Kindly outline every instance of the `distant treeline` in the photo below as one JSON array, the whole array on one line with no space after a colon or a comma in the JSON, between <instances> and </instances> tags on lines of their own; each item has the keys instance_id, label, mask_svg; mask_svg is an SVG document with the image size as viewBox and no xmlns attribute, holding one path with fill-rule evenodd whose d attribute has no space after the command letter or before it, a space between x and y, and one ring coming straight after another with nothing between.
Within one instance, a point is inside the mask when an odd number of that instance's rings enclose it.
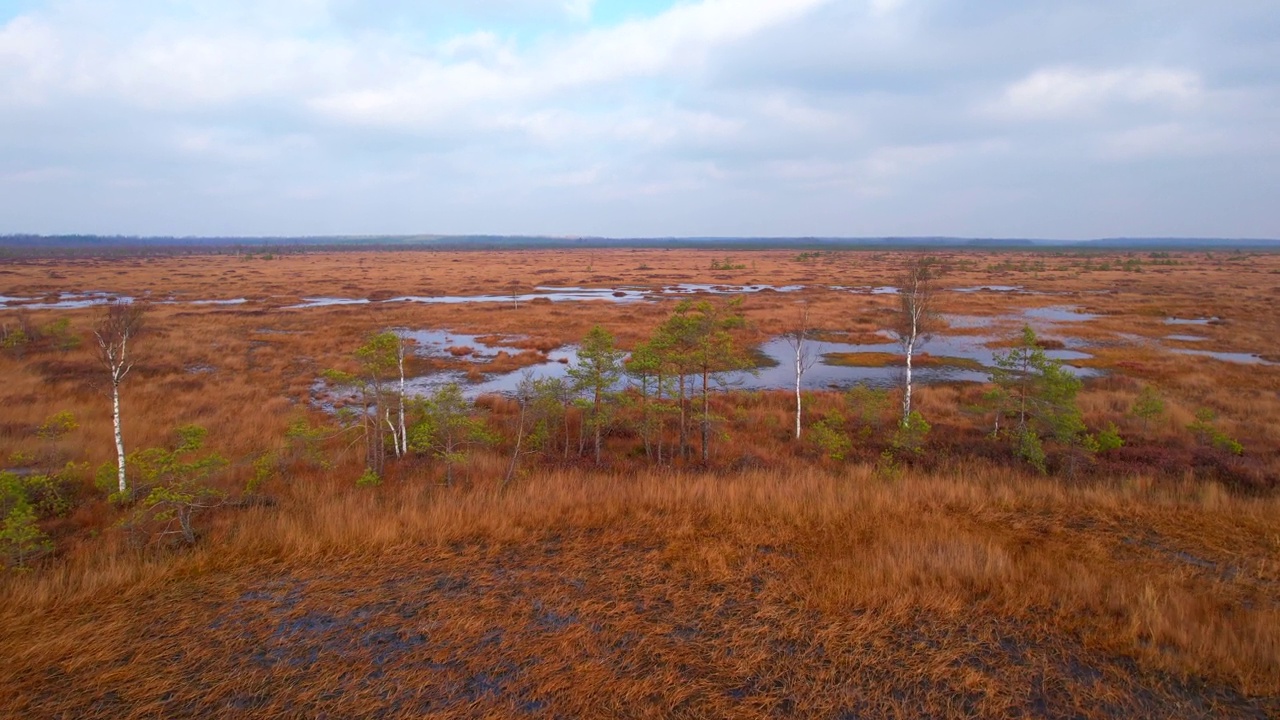
<instances>
[{"instance_id":1,"label":"distant treeline","mask_svg":"<svg viewBox=\"0 0 1280 720\"><path fill-rule=\"evenodd\" d=\"M1202 238L1105 238L1089 240L1063 240L1022 238L902 237L640 237L631 238L474 235L210 237L66 235L0 234L0 255L98 254L119 255L186 252L279 253L308 250L390 250L417 249L478 250L536 248L613 248L760 249L817 250L902 249L1053 250L1280 250L1280 239Z\"/></svg>"}]
</instances>

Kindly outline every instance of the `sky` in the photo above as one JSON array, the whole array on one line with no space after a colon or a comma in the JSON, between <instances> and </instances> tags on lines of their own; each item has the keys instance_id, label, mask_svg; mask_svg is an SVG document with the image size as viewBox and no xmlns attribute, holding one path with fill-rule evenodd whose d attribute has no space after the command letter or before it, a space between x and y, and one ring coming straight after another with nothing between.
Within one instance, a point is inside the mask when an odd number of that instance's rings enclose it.
<instances>
[{"instance_id":1,"label":"sky","mask_svg":"<svg viewBox=\"0 0 1280 720\"><path fill-rule=\"evenodd\" d=\"M1231 237L1280 238L1280 7L1275 0L682 0L0 0L0 234L255 235L511 234L629 237L702 236Z\"/></svg>"}]
</instances>

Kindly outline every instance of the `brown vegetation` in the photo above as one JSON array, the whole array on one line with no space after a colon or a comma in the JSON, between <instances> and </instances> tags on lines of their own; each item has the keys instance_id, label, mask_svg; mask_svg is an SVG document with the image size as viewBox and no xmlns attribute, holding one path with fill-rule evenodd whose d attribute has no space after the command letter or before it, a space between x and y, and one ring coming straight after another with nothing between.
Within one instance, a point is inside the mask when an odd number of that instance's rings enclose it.
<instances>
[{"instance_id":1,"label":"brown vegetation","mask_svg":"<svg viewBox=\"0 0 1280 720\"><path fill-rule=\"evenodd\" d=\"M421 363L487 371L527 366L600 323L629 350L670 315L671 301L429 305L395 302L285 310L305 297L389 298L417 294L504 294L513 278L523 285L650 287L680 282L820 284L803 292L747 294L740 340L755 343L784 331L801 296L809 303L811 326L831 336L869 338L889 323L893 297L826 289L883 285L904 261L896 254L757 252L736 257L741 269L708 271L714 253L654 250L555 252L316 253L247 260L230 256L13 261L0 294L32 298L96 289L159 300L249 299L242 305L153 304L122 399L125 440L133 448L164 446L180 425L199 424L230 466L214 480L235 501L205 514L202 541L192 548L136 544L116 524L124 513L83 479L74 508L40 523L58 548L36 568L0 580L0 714L31 717L336 716L1183 716L1269 716L1280 710L1280 372L1173 353L1158 345L1168 317L1220 319L1191 329L1215 350L1274 353L1280 257L1189 254L1169 257L943 253L943 288L1014 284L1036 294L944 291L940 311L991 318L1000 333L1016 332L1019 308L1072 305L1099 318L1053 327L1049 340L1082 339L1105 376L1087 383L1078 402L1090 429L1114 421L1126 443L1072 474L1043 477L1014 461L1006 444L990 440L978 385L924 385L913 404L933 426L923 455L882 463L894 414L849 421L854 446L842 462L791 436L793 404L785 391L718 394L711 404L724 434L707 464L651 467L634 431L619 426L606 439L606 463L529 461L503 490L517 403L492 397L480 403L502 441L469 457L457 487L441 488L438 464L416 457L388 464L381 488L355 488L363 458L350 438L327 432L319 459L287 434L295 420L331 424L311 403L316 379L327 367L354 370L352 352L369 334L393 327L446 328L521 348L483 367L462 351ZM108 379L85 347L65 347L49 324L62 317L83 337L97 315L90 309L0 311L7 333L21 324L29 342L0 353L0 461L23 472L113 459ZM1203 408L1246 450L1240 457L1207 445L1190 428ZM828 391L806 401L806 423L847 411L846 398ZM1144 386L1158 387L1167 409L1147 422L1130 413ZM59 411L73 412L79 426L55 437L37 430ZM271 471L255 493L243 489L264 467Z\"/></svg>"}]
</instances>

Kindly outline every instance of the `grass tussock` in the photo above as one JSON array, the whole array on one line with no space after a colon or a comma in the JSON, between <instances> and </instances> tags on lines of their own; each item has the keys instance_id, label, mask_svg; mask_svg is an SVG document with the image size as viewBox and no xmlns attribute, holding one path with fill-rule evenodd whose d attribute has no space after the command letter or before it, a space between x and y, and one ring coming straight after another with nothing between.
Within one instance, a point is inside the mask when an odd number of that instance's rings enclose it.
<instances>
[{"instance_id":1,"label":"grass tussock","mask_svg":"<svg viewBox=\"0 0 1280 720\"><path fill-rule=\"evenodd\" d=\"M249 703L258 711L403 714L529 711L576 714L603 707L618 715L686 707L693 714L825 714L856 706L875 713L962 715L1021 712L1196 715L1203 711L1263 712L1280 692L1276 502L1189 485L1143 482L1073 486L974 465L884 482L867 466L832 473L807 469L720 474L668 472L611 475L582 471L535 472L504 491L491 482L448 489L411 477L362 493L324 480L286 492L276 506L233 511L216 526L217 539L179 557L141 559L125 546L101 548L76 564L4 585L0 646L21 662L6 664L7 710L108 716L128 707L178 715ZM374 693L388 676L410 691ZM1025 683L1038 673L1056 676L1053 688ZM52 671L70 682L58 690L44 682Z\"/></svg>"}]
</instances>

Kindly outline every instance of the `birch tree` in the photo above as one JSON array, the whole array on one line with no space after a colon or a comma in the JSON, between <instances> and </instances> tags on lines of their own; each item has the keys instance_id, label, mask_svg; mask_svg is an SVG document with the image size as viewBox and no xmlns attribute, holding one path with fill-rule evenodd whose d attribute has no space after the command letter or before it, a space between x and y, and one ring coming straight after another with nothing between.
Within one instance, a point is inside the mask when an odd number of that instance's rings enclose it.
<instances>
[{"instance_id":1,"label":"birch tree","mask_svg":"<svg viewBox=\"0 0 1280 720\"><path fill-rule=\"evenodd\" d=\"M126 456L123 439L120 394L121 384L134 365L133 342L142 328L146 308L144 304L118 300L106 305L104 314L95 325L93 332L96 341L97 357L108 373L111 385L113 426L117 463L117 482L119 496L124 497L128 492L126 473Z\"/></svg>"},{"instance_id":2,"label":"birch tree","mask_svg":"<svg viewBox=\"0 0 1280 720\"><path fill-rule=\"evenodd\" d=\"M397 458L408 454L408 441L405 414L406 381L405 376L405 359L406 339L397 333L388 331L373 335L355 353L361 364L363 380L372 392L372 409L378 416L375 421L385 424L391 435L393 450ZM398 376L398 388L394 412L387 385ZM373 442L379 445L383 443L380 427ZM380 461L375 471L381 472ZM394 371L398 375L389 377Z\"/></svg>"},{"instance_id":3,"label":"birch tree","mask_svg":"<svg viewBox=\"0 0 1280 720\"><path fill-rule=\"evenodd\" d=\"M809 307L808 302L802 302L800 306L796 324L793 328L784 334L784 338L793 351L794 363L795 425L795 439L800 440L802 431L802 379L806 372L810 369L817 359L808 343Z\"/></svg>"},{"instance_id":4,"label":"birch tree","mask_svg":"<svg viewBox=\"0 0 1280 720\"><path fill-rule=\"evenodd\" d=\"M402 457L408 454L408 444L405 407L406 389L405 366L405 354L406 340L402 335L396 334L397 341L395 350L399 380L398 397L398 433L393 433L396 444L397 457Z\"/></svg>"},{"instance_id":5,"label":"birch tree","mask_svg":"<svg viewBox=\"0 0 1280 720\"><path fill-rule=\"evenodd\" d=\"M406 340L396 333L388 331L371 335L354 353L361 369L355 374L337 370L327 370L322 374L333 386L351 389L361 403L356 421L366 448L366 469L380 477L383 472L386 455L386 438L389 430L395 455L402 458L409 450L409 434L406 427L404 362ZM399 379L398 393L389 387L397 370ZM394 416L392 403L388 397L394 392L398 395Z\"/></svg>"},{"instance_id":6,"label":"birch tree","mask_svg":"<svg viewBox=\"0 0 1280 720\"><path fill-rule=\"evenodd\" d=\"M904 427L910 422L913 387L913 358L919 347L927 342L940 322L935 305L937 299L933 261L929 258L917 257L910 260L898 282L900 306L892 329L896 332L905 357L904 388L901 423Z\"/></svg>"}]
</instances>

